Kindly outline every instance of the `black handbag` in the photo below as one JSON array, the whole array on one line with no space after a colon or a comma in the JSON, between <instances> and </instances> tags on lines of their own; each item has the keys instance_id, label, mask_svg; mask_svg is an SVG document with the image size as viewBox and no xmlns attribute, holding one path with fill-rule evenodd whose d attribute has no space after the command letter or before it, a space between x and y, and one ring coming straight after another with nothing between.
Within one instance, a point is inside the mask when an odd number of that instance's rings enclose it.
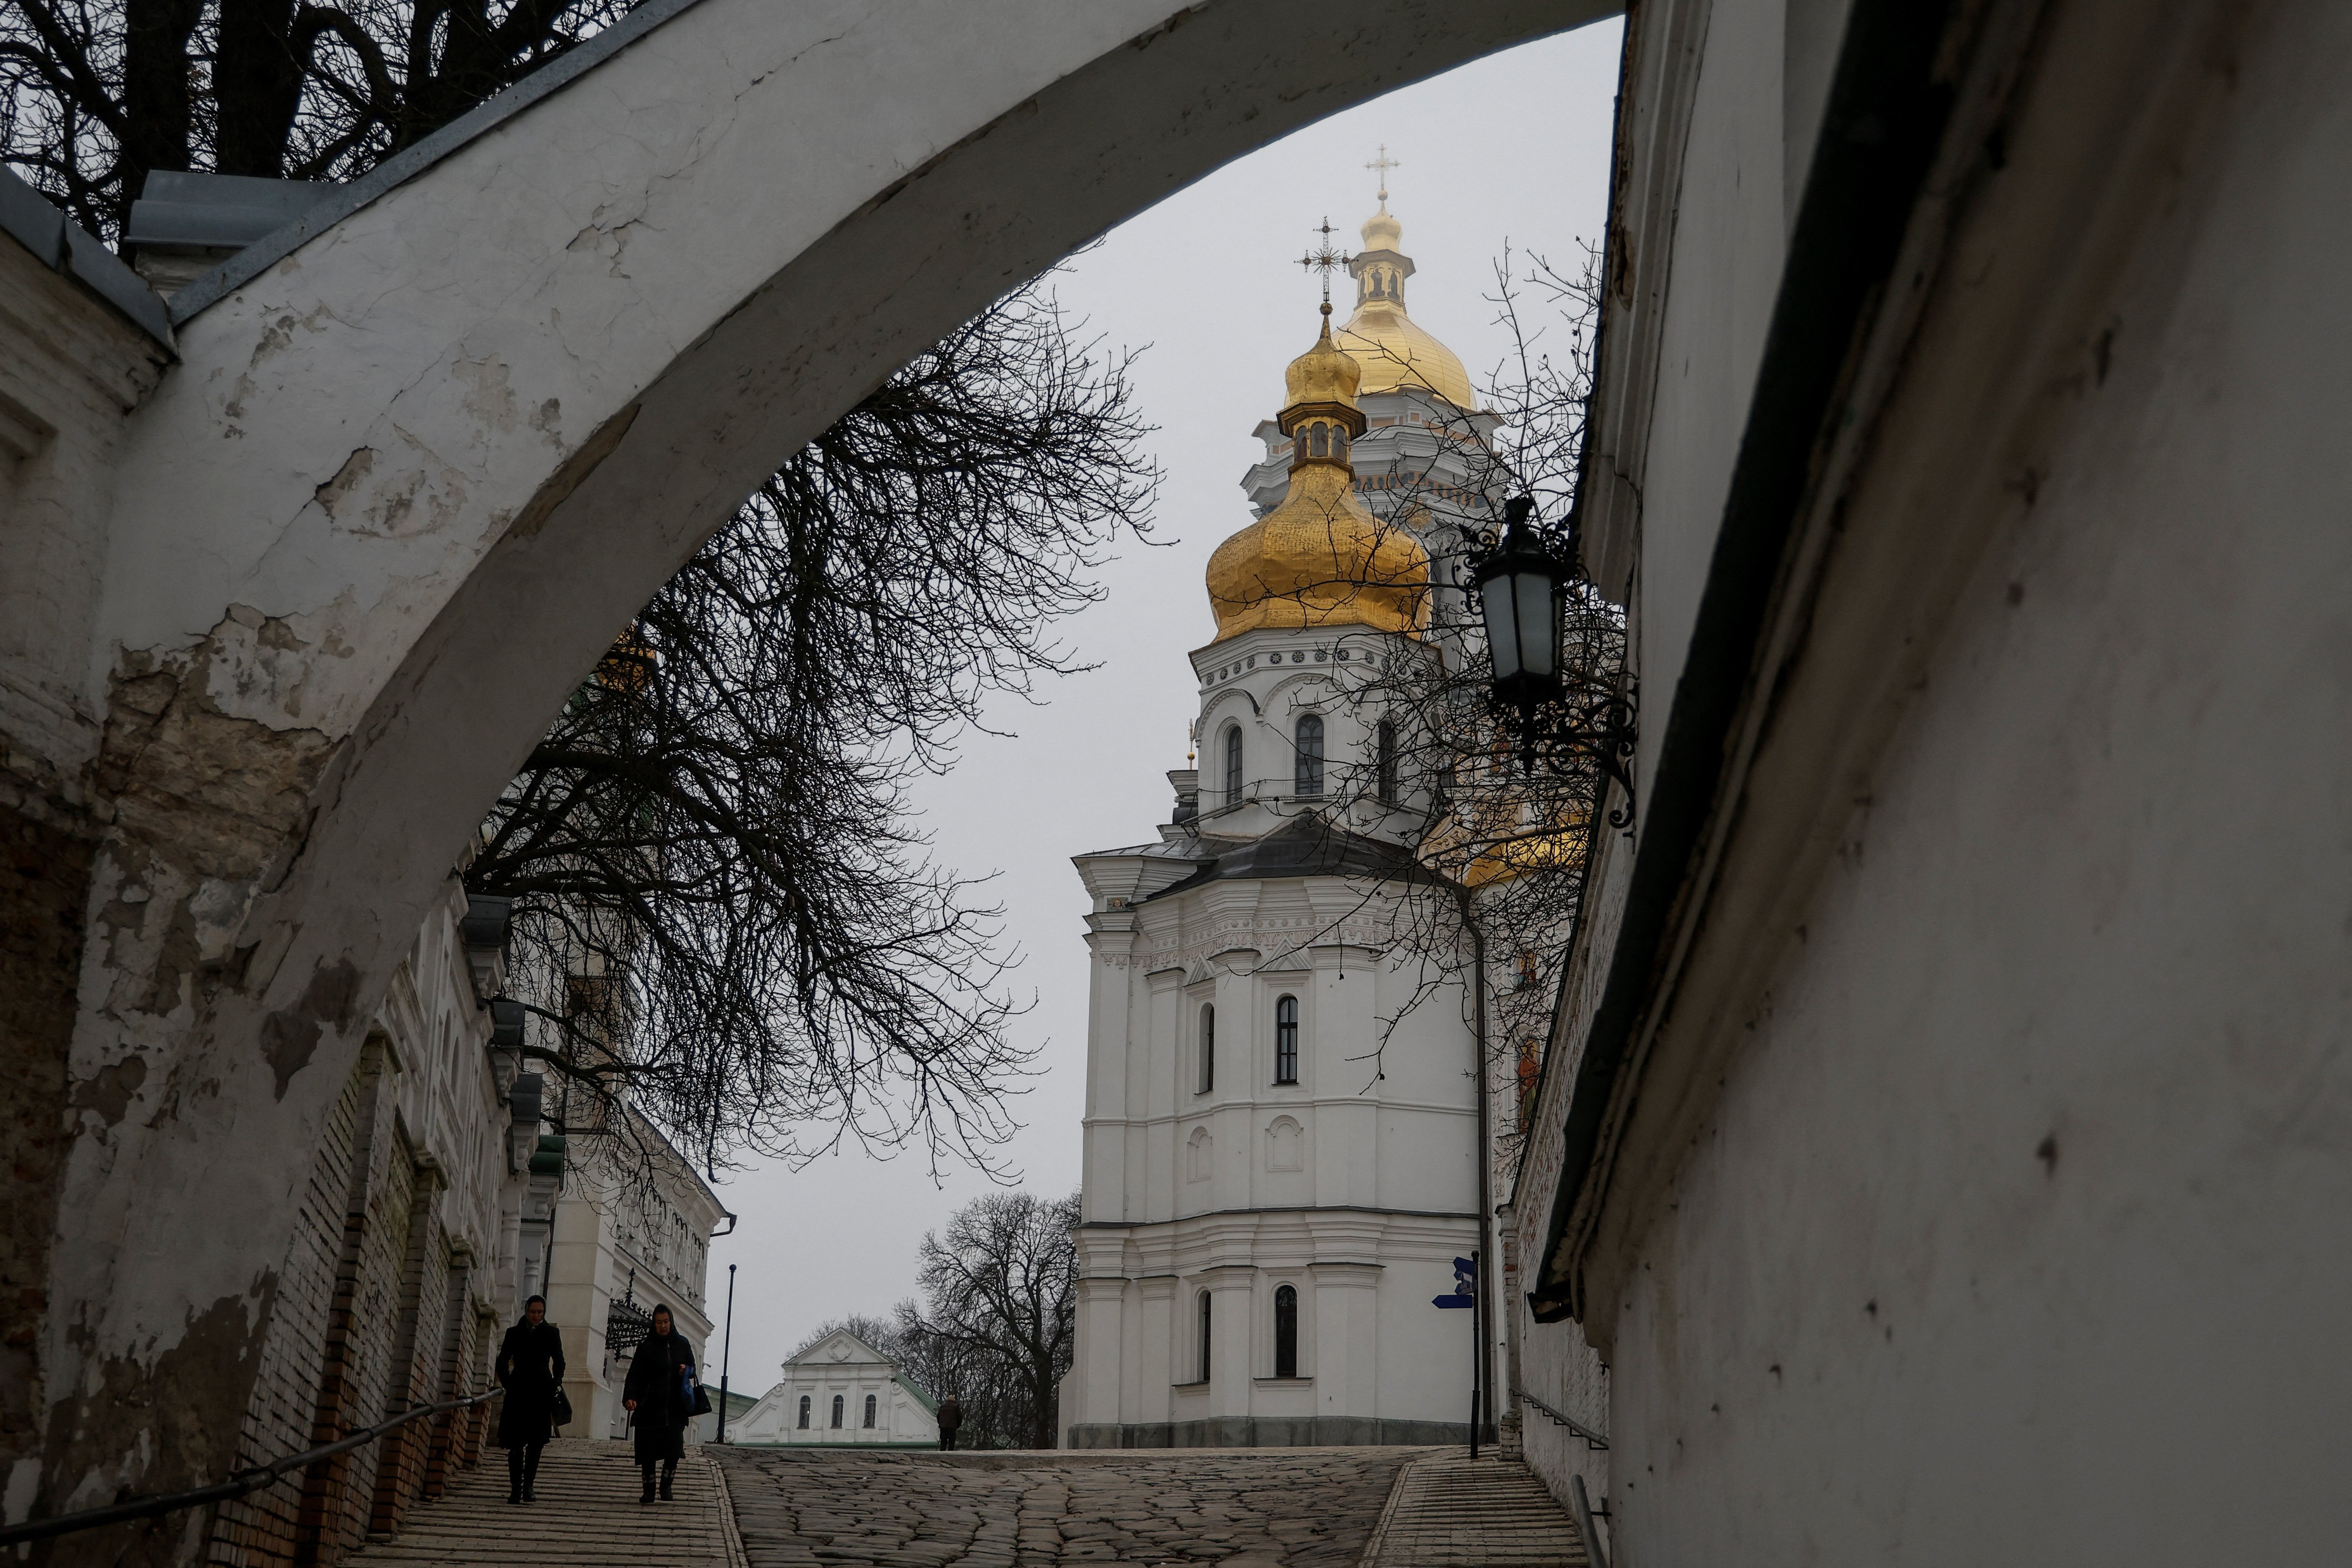
<instances>
[{"instance_id":1,"label":"black handbag","mask_svg":"<svg viewBox=\"0 0 2352 1568\"><path fill-rule=\"evenodd\" d=\"M711 1414L713 1409L708 1390L697 1380L692 1384L693 1394L691 1410L691 1415L698 1416Z\"/></svg>"},{"instance_id":2,"label":"black handbag","mask_svg":"<svg viewBox=\"0 0 2352 1568\"><path fill-rule=\"evenodd\" d=\"M559 1427L568 1424L573 1419L573 1413L567 1393L562 1385L558 1384L554 1392L551 1406L551 1420L552 1425Z\"/></svg>"}]
</instances>

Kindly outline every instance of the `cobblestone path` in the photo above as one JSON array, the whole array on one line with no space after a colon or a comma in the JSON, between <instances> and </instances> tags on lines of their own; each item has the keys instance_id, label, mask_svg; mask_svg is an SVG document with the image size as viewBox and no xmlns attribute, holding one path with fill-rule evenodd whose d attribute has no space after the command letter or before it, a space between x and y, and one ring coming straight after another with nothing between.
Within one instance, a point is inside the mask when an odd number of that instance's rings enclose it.
<instances>
[{"instance_id":1,"label":"cobblestone path","mask_svg":"<svg viewBox=\"0 0 2352 1568\"><path fill-rule=\"evenodd\" d=\"M1353 1568L1381 1517L1401 1468L1428 1451L1393 1447L995 1454L879 1453L732 1447L708 1449L722 1466L750 1568L991 1568L1059 1563L1223 1563L1233 1568Z\"/></svg>"}]
</instances>

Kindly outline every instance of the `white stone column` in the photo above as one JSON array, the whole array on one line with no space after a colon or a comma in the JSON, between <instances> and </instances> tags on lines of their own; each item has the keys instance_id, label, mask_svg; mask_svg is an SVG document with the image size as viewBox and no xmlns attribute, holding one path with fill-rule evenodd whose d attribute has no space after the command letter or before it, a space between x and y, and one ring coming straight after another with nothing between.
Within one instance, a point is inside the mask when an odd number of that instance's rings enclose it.
<instances>
[{"instance_id":1,"label":"white stone column","mask_svg":"<svg viewBox=\"0 0 2352 1568\"><path fill-rule=\"evenodd\" d=\"M1310 1369L1316 1380L1318 1418L1328 1421L1335 1418L1370 1421L1378 1416L1379 1287L1383 1269L1370 1262L1321 1262L1312 1265L1315 1359ZM1327 1428L1325 1440L1370 1440L1370 1431L1332 1436Z\"/></svg>"}]
</instances>

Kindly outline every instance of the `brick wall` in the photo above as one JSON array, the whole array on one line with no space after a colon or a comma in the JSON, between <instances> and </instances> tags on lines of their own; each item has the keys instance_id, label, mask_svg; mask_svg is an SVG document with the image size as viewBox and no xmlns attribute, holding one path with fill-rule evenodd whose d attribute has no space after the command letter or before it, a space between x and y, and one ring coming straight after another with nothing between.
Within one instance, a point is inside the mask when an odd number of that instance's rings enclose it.
<instances>
[{"instance_id":1,"label":"brick wall","mask_svg":"<svg viewBox=\"0 0 2352 1568\"><path fill-rule=\"evenodd\" d=\"M483 1289L498 1278L497 1236L476 1236L482 1214L497 1215L507 1173L500 1142L479 1136L484 1124L504 1130L505 1110L478 1078L482 1035L470 989L459 993L437 969L425 969L432 1006L420 1005L412 965L377 1015L378 1027L337 1101L315 1152L263 1343L260 1366L239 1434L238 1463L252 1464L333 1441L419 1405L470 1394L487 1387L499 1321ZM218 1507L207 1528L207 1568L280 1568L340 1563L362 1540L394 1531L417 1500L444 1491L454 1473L479 1462L497 1415L496 1405L415 1424L276 1488ZM418 955L464 977L451 922L421 931Z\"/></svg>"},{"instance_id":2,"label":"brick wall","mask_svg":"<svg viewBox=\"0 0 2352 1568\"><path fill-rule=\"evenodd\" d=\"M0 909L0 1075L9 1086L0 1125L0 1466L12 1465L37 1447L37 1332L48 1309L46 1289L68 1115L68 1056L73 1031L91 847L88 841L30 816L0 808L0 868L10 894ZM88 1092L79 1097L100 1116L124 1114L121 1098Z\"/></svg>"},{"instance_id":3,"label":"brick wall","mask_svg":"<svg viewBox=\"0 0 2352 1568\"><path fill-rule=\"evenodd\" d=\"M238 1464L251 1465L309 1447L319 1405L328 1331L337 1284L359 1123L373 1064L364 1058L345 1086L322 1134L280 1279L254 1393L239 1434ZM206 1562L221 1568L273 1568L293 1561L295 1531L303 1495L295 1485L285 1484L220 1505L213 1522Z\"/></svg>"},{"instance_id":4,"label":"brick wall","mask_svg":"<svg viewBox=\"0 0 2352 1568\"><path fill-rule=\"evenodd\" d=\"M472 1271L469 1262L452 1259L446 1268L438 1313L441 1340L435 1374L435 1401L469 1396L475 1392L469 1357L474 1316L469 1310L468 1294ZM453 1415L433 1419L421 1494L427 1499L442 1496L454 1465L467 1462L457 1454L467 1425L461 1416Z\"/></svg>"},{"instance_id":5,"label":"brick wall","mask_svg":"<svg viewBox=\"0 0 2352 1568\"><path fill-rule=\"evenodd\" d=\"M386 1396L376 1418L386 1418L439 1396L443 1313L446 1305L448 1242L434 1212L433 1199L441 1187L437 1168L414 1171L408 1240L400 1289L397 1325L386 1369ZM429 1423L411 1423L377 1445L377 1468L367 1529L372 1535L388 1535L395 1531L408 1505L423 1494L433 1435Z\"/></svg>"}]
</instances>

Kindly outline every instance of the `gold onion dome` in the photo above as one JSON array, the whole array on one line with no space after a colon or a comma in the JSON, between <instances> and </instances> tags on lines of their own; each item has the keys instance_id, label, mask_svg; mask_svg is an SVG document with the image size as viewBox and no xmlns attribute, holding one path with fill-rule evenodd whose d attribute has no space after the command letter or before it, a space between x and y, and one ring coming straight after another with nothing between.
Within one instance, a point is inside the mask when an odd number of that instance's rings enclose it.
<instances>
[{"instance_id":1,"label":"gold onion dome","mask_svg":"<svg viewBox=\"0 0 2352 1568\"><path fill-rule=\"evenodd\" d=\"M1339 333L1337 343L1362 365L1359 395L1370 395L1407 388L1432 392L1466 413L1478 405L1467 374L1459 356L1408 318L1402 284L1414 269L1412 260L1402 252L1402 226L1383 204L1361 227L1364 250L1348 263L1359 284L1358 308Z\"/></svg>"},{"instance_id":2,"label":"gold onion dome","mask_svg":"<svg viewBox=\"0 0 2352 1568\"><path fill-rule=\"evenodd\" d=\"M1205 575L1220 641L1259 627L1368 627L1381 632L1409 633L1420 624L1428 576L1428 555L1420 542L1400 526L1375 519L1355 495L1348 444L1366 427L1355 396L1363 374L1357 361L1334 344L1326 303L1323 328L1315 345L1291 363L1286 374L1288 399L1276 422L1294 443L1288 494L1271 512L1228 538L1213 554Z\"/></svg>"}]
</instances>

